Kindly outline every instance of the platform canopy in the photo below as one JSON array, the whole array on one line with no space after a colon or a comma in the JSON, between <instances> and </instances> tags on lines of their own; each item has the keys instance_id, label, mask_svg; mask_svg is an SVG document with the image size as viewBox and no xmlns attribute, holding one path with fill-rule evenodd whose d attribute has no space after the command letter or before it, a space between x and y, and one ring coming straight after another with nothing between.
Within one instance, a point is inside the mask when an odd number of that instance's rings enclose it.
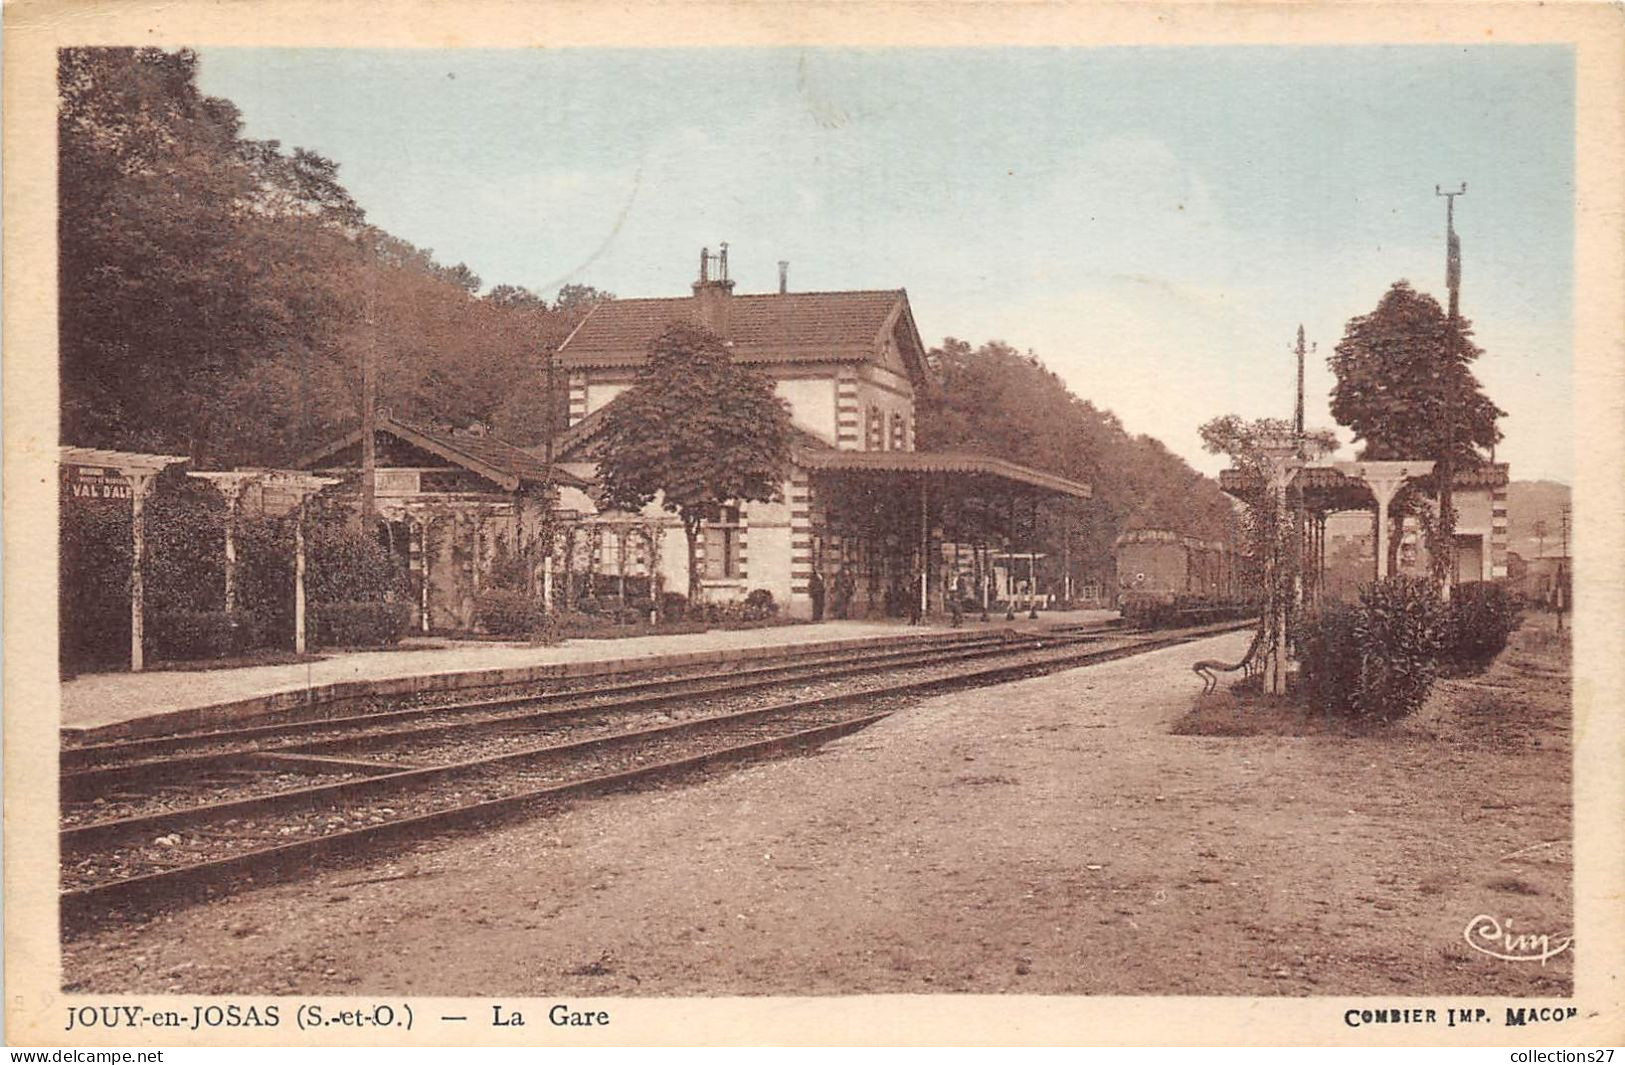
<instances>
[{"instance_id":1,"label":"platform canopy","mask_svg":"<svg viewBox=\"0 0 1625 1065\"><path fill-rule=\"evenodd\" d=\"M882 482L911 483L924 476L941 475L950 478L955 494L988 497L1015 495L1086 499L1092 496L1091 486L993 457L961 452L866 451L801 448L796 450L795 463L816 473L840 473L864 476Z\"/></svg>"}]
</instances>

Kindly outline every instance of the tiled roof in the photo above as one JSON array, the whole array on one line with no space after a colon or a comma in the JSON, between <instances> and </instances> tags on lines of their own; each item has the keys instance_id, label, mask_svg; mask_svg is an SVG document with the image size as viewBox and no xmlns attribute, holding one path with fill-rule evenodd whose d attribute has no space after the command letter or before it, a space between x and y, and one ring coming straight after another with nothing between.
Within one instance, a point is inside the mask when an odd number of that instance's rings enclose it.
<instances>
[{"instance_id":1,"label":"tiled roof","mask_svg":"<svg viewBox=\"0 0 1625 1065\"><path fill-rule=\"evenodd\" d=\"M496 437L459 435L423 428L383 414L377 418L377 429L463 466L511 491L523 483L541 484L547 481L547 466L541 458ZM358 429L343 438L300 458L295 465L308 467L358 442L362 432ZM556 484L579 486L584 482L555 467L553 479Z\"/></svg>"},{"instance_id":2,"label":"tiled roof","mask_svg":"<svg viewBox=\"0 0 1625 1065\"><path fill-rule=\"evenodd\" d=\"M771 363L865 357L871 354L885 324L907 299L903 289L841 292L728 295L730 349L736 359L746 363ZM598 304L558 353L562 367L635 365L644 361L653 340L673 322L698 322L698 302L690 297L611 300Z\"/></svg>"},{"instance_id":3,"label":"tiled roof","mask_svg":"<svg viewBox=\"0 0 1625 1065\"><path fill-rule=\"evenodd\" d=\"M623 400L626 392L617 395L602 407L596 409L559 434L555 441L555 461L578 460L584 456L578 454L586 444L595 438L603 427L608 412ZM832 446L803 427L792 425L793 445L799 448L810 448L814 450L829 450ZM546 445L539 445L531 450L532 454L542 453Z\"/></svg>"},{"instance_id":4,"label":"tiled roof","mask_svg":"<svg viewBox=\"0 0 1625 1065\"><path fill-rule=\"evenodd\" d=\"M1341 493L1360 499L1369 498L1369 492L1362 483L1333 467L1321 466L1309 466L1300 470L1298 483L1312 492ZM1509 466L1504 463L1485 463L1475 468L1454 470L1452 482L1456 489L1493 488L1506 486L1509 476ZM1248 471L1234 468L1221 471L1220 484L1223 490L1232 494L1254 491L1258 486L1257 478Z\"/></svg>"}]
</instances>

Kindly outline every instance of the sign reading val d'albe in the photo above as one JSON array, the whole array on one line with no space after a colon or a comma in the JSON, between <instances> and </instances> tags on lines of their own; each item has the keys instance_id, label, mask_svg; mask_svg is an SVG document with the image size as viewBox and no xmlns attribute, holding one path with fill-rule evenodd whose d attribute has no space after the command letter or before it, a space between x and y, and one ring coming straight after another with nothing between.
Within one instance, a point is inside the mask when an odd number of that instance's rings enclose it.
<instances>
[{"instance_id":1,"label":"sign reading val d'albe","mask_svg":"<svg viewBox=\"0 0 1625 1065\"><path fill-rule=\"evenodd\" d=\"M131 482L116 469L110 468L65 465L61 467L63 493L65 497L88 498L112 498L129 499L132 495Z\"/></svg>"}]
</instances>

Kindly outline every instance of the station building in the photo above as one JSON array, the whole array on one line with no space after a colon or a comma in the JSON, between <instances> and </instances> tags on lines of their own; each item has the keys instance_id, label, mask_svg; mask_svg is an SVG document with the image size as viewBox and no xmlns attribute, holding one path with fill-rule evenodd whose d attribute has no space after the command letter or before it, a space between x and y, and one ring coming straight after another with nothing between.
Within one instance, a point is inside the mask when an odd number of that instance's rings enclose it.
<instances>
[{"instance_id":1,"label":"station building","mask_svg":"<svg viewBox=\"0 0 1625 1065\"><path fill-rule=\"evenodd\" d=\"M699 274L687 296L606 300L591 311L557 351L557 366L569 383L569 426L555 442L556 462L588 487L561 491L560 505L580 526L568 540L586 544L594 566L628 566L670 591L687 589L687 546L677 519L654 503L640 515L598 511L590 487L596 476L594 452L608 408L633 384L654 340L673 323L696 323L720 337L736 361L769 376L790 410L797 437L781 500L722 507L703 530L700 546L704 595L715 602L737 599L764 588L794 617L812 614L810 582L817 569L831 598L839 581L852 586L851 617L898 613L905 594L927 612L939 610L954 584L973 595L992 584L992 552L1020 549L1020 519L1044 505L1068 514L1068 501L1089 498L1089 486L984 455L917 451L916 398L932 385L925 349L904 289L791 293L782 263L778 292L736 295L724 251L717 259L702 251ZM569 546L566 567L580 565Z\"/></svg>"}]
</instances>

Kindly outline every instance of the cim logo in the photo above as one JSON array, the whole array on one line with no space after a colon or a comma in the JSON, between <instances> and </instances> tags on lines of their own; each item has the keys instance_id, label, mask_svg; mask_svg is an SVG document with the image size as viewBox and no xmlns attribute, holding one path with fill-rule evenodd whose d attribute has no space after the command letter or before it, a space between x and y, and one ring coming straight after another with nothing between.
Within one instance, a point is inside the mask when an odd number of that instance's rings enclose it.
<instances>
[{"instance_id":1,"label":"cim logo","mask_svg":"<svg viewBox=\"0 0 1625 1065\"><path fill-rule=\"evenodd\" d=\"M1478 914L1469 921L1464 931L1464 938L1472 949L1499 959L1512 962L1537 961L1544 965L1547 960L1562 953L1572 945L1573 935L1553 936L1543 933L1514 933L1512 919L1507 919L1504 924L1488 914Z\"/></svg>"}]
</instances>

